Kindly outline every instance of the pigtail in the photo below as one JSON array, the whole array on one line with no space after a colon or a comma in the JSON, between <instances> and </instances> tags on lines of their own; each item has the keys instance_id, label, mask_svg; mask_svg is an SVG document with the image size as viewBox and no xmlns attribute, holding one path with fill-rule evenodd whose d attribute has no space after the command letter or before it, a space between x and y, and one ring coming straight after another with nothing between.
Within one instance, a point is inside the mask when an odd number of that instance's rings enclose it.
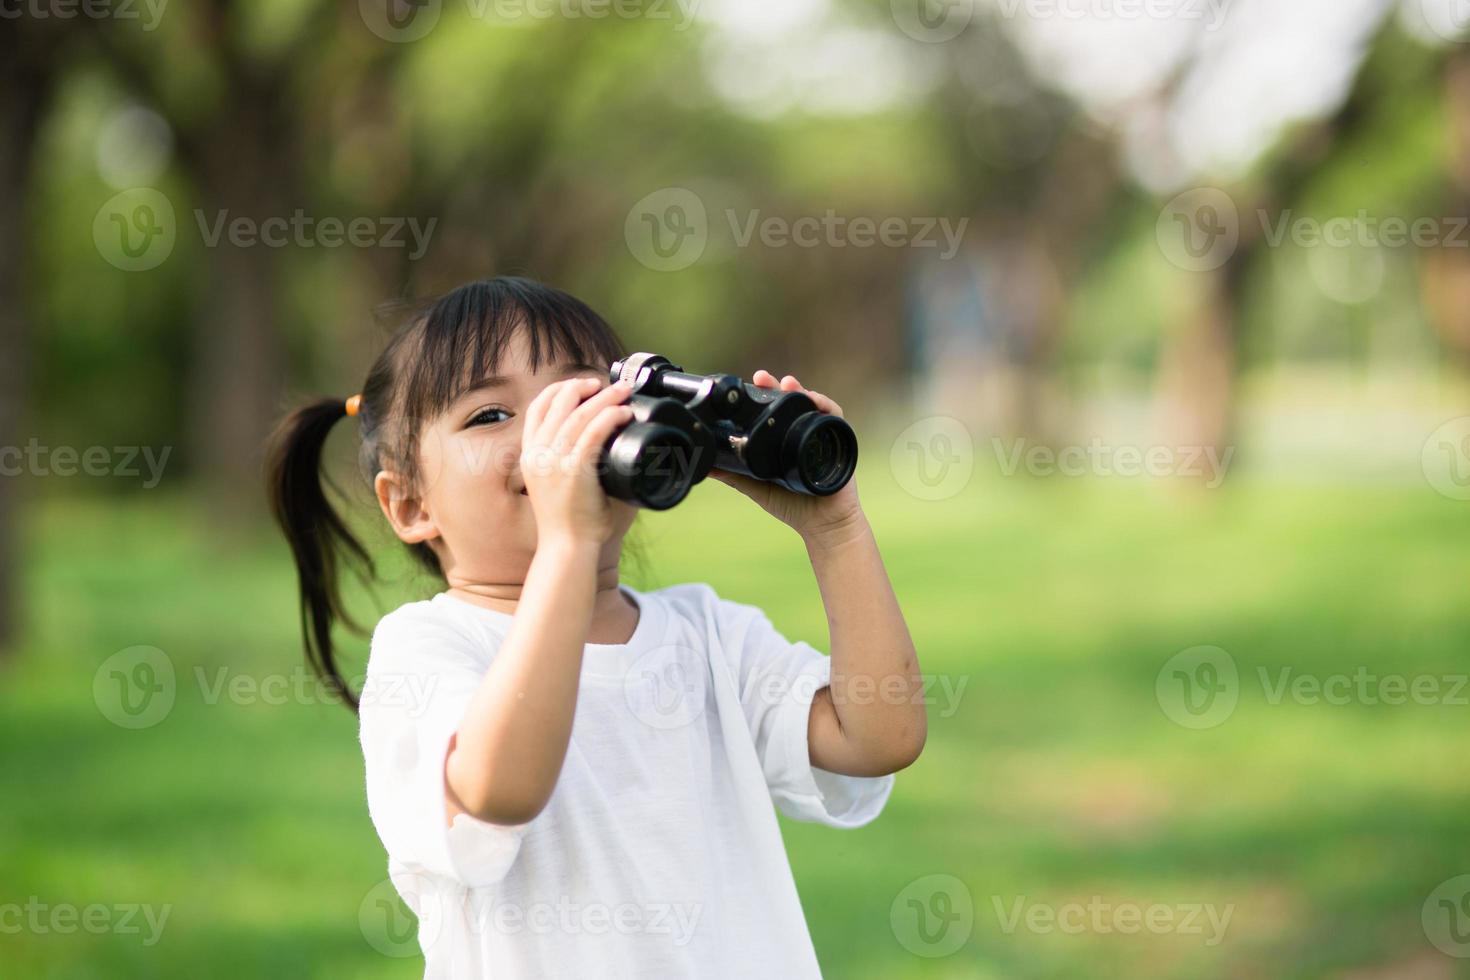
<instances>
[{"instance_id":1,"label":"pigtail","mask_svg":"<svg viewBox=\"0 0 1470 980\"><path fill-rule=\"evenodd\" d=\"M369 555L333 507L326 494L330 483L321 471L324 446L335 423L349 413L343 399L323 399L298 409L283 419L271 438L266 470L267 490L275 518L289 543L297 566L303 638L307 660L318 677L355 713L359 703L338 667L332 643L332 627L339 622L361 633L344 609L339 581L340 559L344 557L371 576L373 566Z\"/></svg>"}]
</instances>

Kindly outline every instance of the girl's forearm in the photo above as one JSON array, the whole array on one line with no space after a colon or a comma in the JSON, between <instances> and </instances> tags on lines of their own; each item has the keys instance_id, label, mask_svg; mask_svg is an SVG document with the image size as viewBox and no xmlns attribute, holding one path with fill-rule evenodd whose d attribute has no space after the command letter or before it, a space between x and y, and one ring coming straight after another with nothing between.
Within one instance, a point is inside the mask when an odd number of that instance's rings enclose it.
<instances>
[{"instance_id":1,"label":"girl's forearm","mask_svg":"<svg viewBox=\"0 0 1470 980\"><path fill-rule=\"evenodd\" d=\"M927 719L922 697L923 687L916 651L878 549L872 529L865 518L843 529L805 538L827 615L830 635L831 687L815 697L808 733L812 763L830 771L855 775L875 775L903 769L918 757L927 736Z\"/></svg>"},{"instance_id":2,"label":"girl's forearm","mask_svg":"<svg viewBox=\"0 0 1470 980\"><path fill-rule=\"evenodd\" d=\"M448 753L446 771L450 811L461 810L486 821L504 824L525 823L537 815L550 797L566 755L574 717L584 645L590 625L595 594L598 544L559 538L538 544L507 637L470 703Z\"/></svg>"}]
</instances>

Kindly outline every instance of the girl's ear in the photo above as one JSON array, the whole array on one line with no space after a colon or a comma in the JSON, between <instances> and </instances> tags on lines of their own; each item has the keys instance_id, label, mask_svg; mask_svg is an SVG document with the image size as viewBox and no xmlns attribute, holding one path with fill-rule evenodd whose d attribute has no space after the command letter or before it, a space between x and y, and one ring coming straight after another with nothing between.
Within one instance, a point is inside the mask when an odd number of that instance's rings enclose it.
<instances>
[{"instance_id":1,"label":"girl's ear","mask_svg":"<svg viewBox=\"0 0 1470 980\"><path fill-rule=\"evenodd\" d=\"M408 544L416 544L438 537L439 533L436 523L425 509L421 498L409 493L409 482L399 473L384 470L378 473L374 479L374 489L382 512L392 526L398 538Z\"/></svg>"}]
</instances>

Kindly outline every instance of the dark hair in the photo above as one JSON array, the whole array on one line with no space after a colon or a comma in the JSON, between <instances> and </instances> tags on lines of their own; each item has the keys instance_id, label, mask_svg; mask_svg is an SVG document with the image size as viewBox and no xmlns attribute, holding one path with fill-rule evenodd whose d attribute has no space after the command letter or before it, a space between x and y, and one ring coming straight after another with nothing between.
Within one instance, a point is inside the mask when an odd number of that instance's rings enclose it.
<instances>
[{"instance_id":1,"label":"dark hair","mask_svg":"<svg viewBox=\"0 0 1470 980\"><path fill-rule=\"evenodd\" d=\"M627 353L611 326L588 306L564 292L521 277L498 277L464 285L414 310L376 359L362 388L358 411L362 440L361 463L370 477L385 468L397 471L412 483L418 472L419 426L447 409L472 380L493 373L516 330L525 330L531 369L559 360L606 367ZM266 464L268 491L273 513L289 544L297 566L303 637L308 664L339 698L355 711L358 701L339 668L331 639L334 623L362 632L345 611L338 577L342 559L370 580L374 572L373 560L330 502L327 491L336 488L321 470L325 443L336 421L347 416L346 398L324 398L293 411L282 420L270 440ZM416 559L431 573L443 577L438 559L427 542L408 546Z\"/></svg>"}]
</instances>

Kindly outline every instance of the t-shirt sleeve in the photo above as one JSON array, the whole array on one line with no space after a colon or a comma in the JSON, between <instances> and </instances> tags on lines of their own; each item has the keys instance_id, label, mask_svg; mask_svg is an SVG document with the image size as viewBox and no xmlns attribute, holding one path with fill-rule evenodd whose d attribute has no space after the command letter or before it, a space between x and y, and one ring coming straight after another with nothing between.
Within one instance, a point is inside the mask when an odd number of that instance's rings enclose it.
<instances>
[{"instance_id":1,"label":"t-shirt sleeve","mask_svg":"<svg viewBox=\"0 0 1470 980\"><path fill-rule=\"evenodd\" d=\"M460 813L449 826L446 807L445 765L449 744L489 663L482 640L426 615L405 615L402 609L384 618L375 629L360 710L360 739L364 754L369 812L391 860L410 873L448 877L471 887L490 886L504 877L518 853L528 825L497 825Z\"/></svg>"},{"instance_id":2,"label":"t-shirt sleeve","mask_svg":"<svg viewBox=\"0 0 1470 980\"><path fill-rule=\"evenodd\" d=\"M763 611L750 605L719 599L717 605L722 643L736 670L742 708L748 721L769 790L778 810L794 819L845 828L862 826L879 816L893 788L896 776L861 777L836 774L811 764L808 737L811 704L816 692L830 684L830 658L803 641L790 641L777 630Z\"/></svg>"}]
</instances>

